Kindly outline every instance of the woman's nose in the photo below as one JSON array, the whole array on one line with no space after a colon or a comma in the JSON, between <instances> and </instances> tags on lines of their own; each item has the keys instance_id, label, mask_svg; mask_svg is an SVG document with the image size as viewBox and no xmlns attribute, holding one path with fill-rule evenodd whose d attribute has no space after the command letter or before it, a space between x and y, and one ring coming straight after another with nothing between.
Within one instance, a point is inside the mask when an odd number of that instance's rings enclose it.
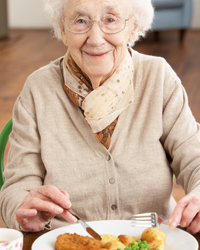
<instances>
[{"instance_id":1,"label":"woman's nose","mask_svg":"<svg viewBox=\"0 0 200 250\"><path fill-rule=\"evenodd\" d=\"M91 28L88 32L88 36L87 43L94 46L98 46L102 45L105 41L104 37L105 35L105 34L100 28L99 22L95 21L95 23L94 21Z\"/></svg>"}]
</instances>

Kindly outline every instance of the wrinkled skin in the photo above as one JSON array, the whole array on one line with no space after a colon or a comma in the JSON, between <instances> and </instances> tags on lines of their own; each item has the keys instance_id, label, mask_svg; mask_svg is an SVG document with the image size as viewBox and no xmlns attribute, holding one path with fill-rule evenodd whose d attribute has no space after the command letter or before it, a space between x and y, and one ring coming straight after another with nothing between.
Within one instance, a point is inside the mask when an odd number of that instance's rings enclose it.
<instances>
[{"instance_id":1,"label":"wrinkled skin","mask_svg":"<svg viewBox=\"0 0 200 250\"><path fill-rule=\"evenodd\" d=\"M196 196L198 195L191 194L187 194L189 195L184 196L177 204L174 211L170 217L169 222L170 227L173 228L177 227L179 224L183 227L187 227L189 232L192 234L194 234L200 231L200 197Z\"/></svg>"},{"instance_id":2,"label":"wrinkled skin","mask_svg":"<svg viewBox=\"0 0 200 250\"><path fill-rule=\"evenodd\" d=\"M52 218L58 215L62 216L66 220L70 222L77 222L76 218L70 214L67 210L71 205L68 194L64 191L60 191L54 186L49 185L47 186L41 186L29 192L29 193L25 198L22 204L18 208L16 213L16 217L17 221L22 228L22 229L26 231L30 231L34 232L42 230L48 222L50 222Z\"/></svg>"}]
</instances>

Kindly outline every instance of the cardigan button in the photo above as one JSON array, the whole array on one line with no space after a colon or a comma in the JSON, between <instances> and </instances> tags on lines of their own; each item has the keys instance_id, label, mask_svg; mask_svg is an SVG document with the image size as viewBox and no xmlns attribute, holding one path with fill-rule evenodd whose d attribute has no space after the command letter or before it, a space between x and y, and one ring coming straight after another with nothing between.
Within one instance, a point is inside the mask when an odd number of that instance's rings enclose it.
<instances>
[{"instance_id":1,"label":"cardigan button","mask_svg":"<svg viewBox=\"0 0 200 250\"><path fill-rule=\"evenodd\" d=\"M111 207L112 210L116 210L117 209L117 205L114 205L114 203Z\"/></svg>"},{"instance_id":2,"label":"cardigan button","mask_svg":"<svg viewBox=\"0 0 200 250\"><path fill-rule=\"evenodd\" d=\"M109 155L107 155L106 160L109 161L111 160L111 156Z\"/></svg>"},{"instance_id":3,"label":"cardigan button","mask_svg":"<svg viewBox=\"0 0 200 250\"><path fill-rule=\"evenodd\" d=\"M114 178L110 178L109 180L110 184L114 184L115 183L115 179Z\"/></svg>"}]
</instances>

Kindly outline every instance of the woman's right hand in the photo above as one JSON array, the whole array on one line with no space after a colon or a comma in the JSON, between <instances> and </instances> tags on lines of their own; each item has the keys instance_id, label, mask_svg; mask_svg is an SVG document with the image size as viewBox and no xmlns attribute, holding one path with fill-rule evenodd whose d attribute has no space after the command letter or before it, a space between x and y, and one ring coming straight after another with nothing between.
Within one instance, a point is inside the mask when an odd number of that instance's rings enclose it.
<instances>
[{"instance_id":1,"label":"woman's right hand","mask_svg":"<svg viewBox=\"0 0 200 250\"><path fill-rule=\"evenodd\" d=\"M18 208L16 212L16 219L19 224L23 230L31 232L35 232L43 230L46 225L57 215L61 216L69 222L76 222L77 220L72 214L66 210L71 207L71 203L68 194L64 191L58 190L55 186L49 185L44 186L40 186L35 189L30 191L22 203Z\"/></svg>"}]
</instances>

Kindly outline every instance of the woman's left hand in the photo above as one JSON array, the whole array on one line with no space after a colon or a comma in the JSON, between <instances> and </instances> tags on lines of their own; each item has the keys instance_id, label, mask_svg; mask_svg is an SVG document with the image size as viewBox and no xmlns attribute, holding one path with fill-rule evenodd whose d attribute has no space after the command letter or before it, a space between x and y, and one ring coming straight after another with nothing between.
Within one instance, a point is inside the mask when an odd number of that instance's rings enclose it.
<instances>
[{"instance_id":1,"label":"woman's left hand","mask_svg":"<svg viewBox=\"0 0 200 250\"><path fill-rule=\"evenodd\" d=\"M189 232L192 234L195 234L200 231L200 197L196 195L192 194L187 194L189 195L184 196L177 204L174 210L174 211L170 217L169 222L169 226L172 228L174 228L178 226L179 223L181 227L187 227Z\"/></svg>"}]
</instances>

